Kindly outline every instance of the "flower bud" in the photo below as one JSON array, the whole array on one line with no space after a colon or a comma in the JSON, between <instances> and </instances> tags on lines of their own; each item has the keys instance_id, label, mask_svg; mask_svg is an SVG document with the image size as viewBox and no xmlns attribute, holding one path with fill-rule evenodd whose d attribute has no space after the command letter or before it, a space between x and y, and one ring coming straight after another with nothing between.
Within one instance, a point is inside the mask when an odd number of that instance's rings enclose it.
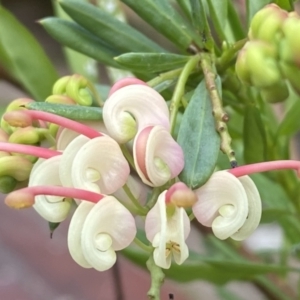
<instances>
[{"instance_id":1,"label":"flower bud","mask_svg":"<svg viewBox=\"0 0 300 300\"><path fill-rule=\"evenodd\" d=\"M9 137L7 133L2 129L0 127L0 142L8 142ZM0 151L0 158L4 156L8 156L11 154L8 152L4 151Z\"/></svg>"},{"instance_id":2,"label":"flower bud","mask_svg":"<svg viewBox=\"0 0 300 300\"><path fill-rule=\"evenodd\" d=\"M79 105L88 106L92 105L93 99L90 89L91 85L87 79L80 75L76 74L74 74L70 79L67 84L66 89L66 95L72 98L75 102L79 104Z\"/></svg>"},{"instance_id":3,"label":"flower bud","mask_svg":"<svg viewBox=\"0 0 300 300\"><path fill-rule=\"evenodd\" d=\"M10 111L5 113L3 116L4 121L5 121L10 125L14 127L26 127L32 125L32 120L31 116L27 114L23 111L19 110L14 110L16 111Z\"/></svg>"},{"instance_id":4,"label":"flower bud","mask_svg":"<svg viewBox=\"0 0 300 300\"><path fill-rule=\"evenodd\" d=\"M276 42L276 36L281 35L281 28L285 20L288 16L288 11L283 10L275 4L269 4L255 14L252 20L250 25L249 38L252 40L257 39L272 43Z\"/></svg>"},{"instance_id":5,"label":"flower bud","mask_svg":"<svg viewBox=\"0 0 300 300\"><path fill-rule=\"evenodd\" d=\"M18 98L10 103L7 107L6 110L6 112L16 111L18 110L22 110L26 109L24 106L29 103L34 101L34 100L27 98ZM7 120L6 122L2 116L1 123L1 127L3 130L9 134L13 131L14 128L11 127L15 125L12 125L7 123Z\"/></svg>"},{"instance_id":6,"label":"flower bud","mask_svg":"<svg viewBox=\"0 0 300 300\"><path fill-rule=\"evenodd\" d=\"M240 58L240 54L236 64L236 70L237 74L241 81L248 83L259 88L263 88L272 86L280 81L282 76L279 68L277 62L277 53L275 48L271 45L261 41L251 41L246 43Z\"/></svg>"},{"instance_id":7,"label":"flower bud","mask_svg":"<svg viewBox=\"0 0 300 300\"><path fill-rule=\"evenodd\" d=\"M178 182L176 183L170 187L166 194L166 202L172 203L173 204L178 207L185 207L183 208L191 207L196 203L197 199L197 197L195 193L183 183L182 182Z\"/></svg>"},{"instance_id":8,"label":"flower bud","mask_svg":"<svg viewBox=\"0 0 300 300\"><path fill-rule=\"evenodd\" d=\"M31 145L36 144L40 141L40 137L37 129L31 126L30 126L23 128L19 128L11 134L8 141L11 143L26 144L27 144Z\"/></svg>"},{"instance_id":9,"label":"flower bud","mask_svg":"<svg viewBox=\"0 0 300 300\"><path fill-rule=\"evenodd\" d=\"M32 207L35 201L33 194L29 192L25 192L21 190L16 190L18 191L11 192L5 199L5 204L11 208L20 209L25 208Z\"/></svg>"},{"instance_id":10,"label":"flower bud","mask_svg":"<svg viewBox=\"0 0 300 300\"><path fill-rule=\"evenodd\" d=\"M71 77L72 76L64 76L57 80L53 86L52 91L53 94L56 95L61 95L65 94L66 90L67 83L68 83Z\"/></svg>"},{"instance_id":11,"label":"flower bud","mask_svg":"<svg viewBox=\"0 0 300 300\"><path fill-rule=\"evenodd\" d=\"M273 86L266 88L261 89L261 95L264 101L271 103L276 103L281 102L287 99L289 95L289 93L287 85L285 81L281 81L277 84L276 84Z\"/></svg>"},{"instance_id":12,"label":"flower bud","mask_svg":"<svg viewBox=\"0 0 300 300\"><path fill-rule=\"evenodd\" d=\"M14 178L18 181L28 180L33 165L32 164L29 160L23 157L19 156L6 156L0 158L0 177L5 176L10 176Z\"/></svg>"},{"instance_id":13,"label":"flower bud","mask_svg":"<svg viewBox=\"0 0 300 300\"><path fill-rule=\"evenodd\" d=\"M10 193L11 192L15 189L17 182L14 178L10 176L5 175L0 177L0 192L4 194Z\"/></svg>"},{"instance_id":14,"label":"flower bud","mask_svg":"<svg viewBox=\"0 0 300 300\"><path fill-rule=\"evenodd\" d=\"M69 97L62 95L52 95L46 98L45 102L57 104L76 105L75 104L77 103L74 100Z\"/></svg>"},{"instance_id":15,"label":"flower bud","mask_svg":"<svg viewBox=\"0 0 300 300\"><path fill-rule=\"evenodd\" d=\"M300 18L296 16L291 17L287 18L282 27L282 29L284 37L281 41L280 46L280 58L286 62L290 63L295 64L299 67L300 67L300 38L299 34L300 30Z\"/></svg>"}]
</instances>

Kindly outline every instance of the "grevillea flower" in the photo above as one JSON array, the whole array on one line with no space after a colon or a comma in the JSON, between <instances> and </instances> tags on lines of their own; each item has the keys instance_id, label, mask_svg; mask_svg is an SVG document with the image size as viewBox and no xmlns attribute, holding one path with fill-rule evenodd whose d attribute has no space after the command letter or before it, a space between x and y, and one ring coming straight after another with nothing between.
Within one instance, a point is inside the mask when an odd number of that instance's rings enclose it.
<instances>
[{"instance_id":1,"label":"grevillea flower","mask_svg":"<svg viewBox=\"0 0 300 300\"><path fill-rule=\"evenodd\" d=\"M193 212L198 221L205 226L211 227L216 237L223 240L229 237L236 240L242 240L248 237L258 226L261 216L262 209L260 196L256 187L252 180L247 176L243 176L238 178L226 171L218 171L212 175L208 181L201 187L195 191L198 200L193 207Z\"/></svg>"},{"instance_id":2,"label":"grevillea flower","mask_svg":"<svg viewBox=\"0 0 300 300\"><path fill-rule=\"evenodd\" d=\"M71 200L63 197L55 196L40 195L36 196L35 203L33 206L36 211L45 219L50 222L58 223L62 221L67 217L71 207ZM62 186L61 182L59 178L59 166L61 158L61 155L57 155L46 160L40 158L34 166L31 172L28 186L31 187L43 185L56 186Z\"/></svg>"},{"instance_id":3,"label":"grevillea flower","mask_svg":"<svg viewBox=\"0 0 300 300\"><path fill-rule=\"evenodd\" d=\"M150 186L161 186L171 179L176 177L182 170L184 166L184 157L182 149L176 141L172 137L168 130L159 125L154 126L148 126L139 131L134 140L133 151L134 158L136 169L143 182Z\"/></svg>"},{"instance_id":4,"label":"grevillea flower","mask_svg":"<svg viewBox=\"0 0 300 300\"><path fill-rule=\"evenodd\" d=\"M187 258L189 254L188 248L185 242L190 232L190 221L186 212L183 207L178 207L170 203L166 205L166 199L167 191L165 191L159 196L155 205L147 214L145 222L145 230L147 238L155 249L153 254L154 260L157 266L167 269L170 268L172 254L177 264L182 264Z\"/></svg>"},{"instance_id":5,"label":"grevillea flower","mask_svg":"<svg viewBox=\"0 0 300 300\"><path fill-rule=\"evenodd\" d=\"M115 251L121 250L127 247L133 240L136 234L136 227L134 218L131 214L117 199L112 196L106 196L96 204L85 202L80 203L73 216L69 227L68 236L68 245L71 256L80 266L87 268L94 268L99 271L104 271L112 267L116 260L116 255Z\"/></svg>"},{"instance_id":6,"label":"grevillea flower","mask_svg":"<svg viewBox=\"0 0 300 300\"><path fill-rule=\"evenodd\" d=\"M138 84L133 84L121 88L112 93L108 99L105 102L103 109L103 119L110 136L119 143L125 143L133 139L138 131L150 125L161 125L169 131L169 112L167 104L160 94L146 85Z\"/></svg>"}]
</instances>

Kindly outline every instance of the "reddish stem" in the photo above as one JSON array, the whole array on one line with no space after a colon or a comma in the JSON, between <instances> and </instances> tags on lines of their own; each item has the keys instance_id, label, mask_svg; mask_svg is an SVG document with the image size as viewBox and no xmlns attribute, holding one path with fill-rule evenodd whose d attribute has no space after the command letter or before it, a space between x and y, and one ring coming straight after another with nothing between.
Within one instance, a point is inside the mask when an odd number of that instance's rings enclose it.
<instances>
[{"instance_id":1,"label":"reddish stem","mask_svg":"<svg viewBox=\"0 0 300 300\"><path fill-rule=\"evenodd\" d=\"M58 196L68 198L76 198L82 200L88 201L94 203L96 203L105 197L105 195L93 192L86 190L79 189L67 187L57 186L31 186L33 187L29 187L18 190L16 192L26 193L30 193L34 196L43 195L54 196Z\"/></svg>"},{"instance_id":2,"label":"reddish stem","mask_svg":"<svg viewBox=\"0 0 300 300\"><path fill-rule=\"evenodd\" d=\"M29 115L34 119L41 120L49 122L54 123L65 128L67 128L74 131L86 136L87 137L92 139L104 135L97 131L85 125L80 123L51 113L41 111L37 111L29 110L24 112Z\"/></svg>"},{"instance_id":3,"label":"reddish stem","mask_svg":"<svg viewBox=\"0 0 300 300\"><path fill-rule=\"evenodd\" d=\"M38 157L47 159L61 154L61 152L57 151L30 145L16 144L5 142L0 142L0 151L13 152L14 152L31 155Z\"/></svg>"},{"instance_id":4,"label":"reddish stem","mask_svg":"<svg viewBox=\"0 0 300 300\"><path fill-rule=\"evenodd\" d=\"M279 160L277 161L273 161L257 163L238 167L228 170L228 172L232 174L237 177L238 177L255 173L278 170L287 169L295 169L299 174L300 166L300 162L295 160Z\"/></svg>"}]
</instances>

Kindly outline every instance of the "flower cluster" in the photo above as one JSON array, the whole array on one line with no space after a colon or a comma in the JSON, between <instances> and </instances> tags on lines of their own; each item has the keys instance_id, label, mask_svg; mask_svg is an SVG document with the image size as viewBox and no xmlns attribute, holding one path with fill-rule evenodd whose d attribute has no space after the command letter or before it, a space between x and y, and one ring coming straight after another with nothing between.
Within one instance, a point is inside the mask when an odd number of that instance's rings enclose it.
<instances>
[{"instance_id":1,"label":"flower cluster","mask_svg":"<svg viewBox=\"0 0 300 300\"><path fill-rule=\"evenodd\" d=\"M135 78L128 78L115 83L103 107L103 121L90 124L79 123L59 116L40 111L22 110L5 113L4 119L12 126L31 126L35 120L60 125L56 138L56 150L30 146L0 143L0 151L7 147L12 151L35 155L40 157L33 167L29 179L28 188L17 190L7 196L6 202L9 206L17 208L31 206L46 220L53 223L62 222L69 215L74 198L77 206L69 227L68 244L71 256L80 266L104 271L112 267L116 260L116 251L121 250L131 244L136 237L137 230L134 215L138 214L145 217L145 233L153 249L154 263L163 268L169 268L173 257L176 263L181 264L188 258L189 253L186 240L190 232L190 219L186 208L191 208L198 221L204 225L211 227L215 235L221 239L232 238L238 240L242 240L249 236L258 225L261 215L261 203L259 194L252 180L247 176L237 178L228 171L218 171L201 187L193 191L177 178L184 167L184 153L170 132L169 108L161 95L145 83ZM147 197L152 187L152 194Z\"/></svg>"},{"instance_id":2,"label":"flower cluster","mask_svg":"<svg viewBox=\"0 0 300 300\"><path fill-rule=\"evenodd\" d=\"M236 72L241 81L245 83L259 88L262 96L267 102L277 102L285 100L289 94L287 84L288 81L297 93L300 94L300 86L297 79L300 74L299 54L300 44L300 40L298 34L300 26L300 18L296 11L289 13L273 3L266 6L261 10L256 13L251 22L248 35L249 40L239 54L236 65Z\"/></svg>"}]
</instances>

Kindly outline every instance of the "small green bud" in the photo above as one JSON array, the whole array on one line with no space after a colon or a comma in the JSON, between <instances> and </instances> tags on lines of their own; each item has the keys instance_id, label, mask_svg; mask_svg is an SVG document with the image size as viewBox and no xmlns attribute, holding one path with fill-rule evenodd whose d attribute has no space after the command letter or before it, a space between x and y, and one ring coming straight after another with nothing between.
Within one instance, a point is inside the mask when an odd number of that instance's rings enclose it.
<instances>
[{"instance_id":1,"label":"small green bud","mask_svg":"<svg viewBox=\"0 0 300 300\"><path fill-rule=\"evenodd\" d=\"M280 81L282 76L277 62L277 52L274 46L262 41L248 41L242 50L243 51L239 56L236 63L236 71L237 75L240 79L242 81L259 88L265 88L273 85Z\"/></svg>"},{"instance_id":2,"label":"small green bud","mask_svg":"<svg viewBox=\"0 0 300 300\"><path fill-rule=\"evenodd\" d=\"M46 98L45 102L57 104L76 105L75 104L77 103L74 100L69 97L62 95L52 95Z\"/></svg>"},{"instance_id":3,"label":"small green bud","mask_svg":"<svg viewBox=\"0 0 300 300\"><path fill-rule=\"evenodd\" d=\"M37 129L31 126L30 126L23 128L19 128L12 133L9 138L9 142L12 143L25 144L32 145L37 144L40 140L40 136Z\"/></svg>"},{"instance_id":4,"label":"small green bud","mask_svg":"<svg viewBox=\"0 0 300 300\"><path fill-rule=\"evenodd\" d=\"M87 79L80 75L76 74L74 74L68 82L67 86L66 87L66 95L70 97L80 105L84 106L88 106L92 105L93 99L90 89L91 88L91 84Z\"/></svg>"},{"instance_id":5,"label":"small green bud","mask_svg":"<svg viewBox=\"0 0 300 300\"><path fill-rule=\"evenodd\" d=\"M286 62L296 64L300 67L300 34L299 36L300 28L300 18L296 16L292 16L294 17L289 17L284 23L282 29L284 37L281 41L280 44L280 58Z\"/></svg>"},{"instance_id":6,"label":"small green bud","mask_svg":"<svg viewBox=\"0 0 300 300\"><path fill-rule=\"evenodd\" d=\"M288 12L282 9L278 6L273 3L266 6L258 12L255 15L252 20L250 25L249 36L250 39L257 39L268 42L272 43L276 42L277 38L276 37L280 36L281 32L281 28L284 22L288 16Z\"/></svg>"},{"instance_id":7,"label":"small green bud","mask_svg":"<svg viewBox=\"0 0 300 300\"><path fill-rule=\"evenodd\" d=\"M285 81L281 81L273 86L267 88L261 89L261 95L264 101L271 103L276 103L285 101L288 98L289 94L288 88L287 85Z\"/></svg>"},{"instance_id":8,"label":"small green bud","mask_svg":"<svg viewBox=\"0 0 300 300\"><path fill-rule=\"evenodd\" d=\"M4 194L6 194L12 192L15 188L17 184L17 180L10 176L5 176L7 175L0 177L0 192Z\"/></svg>"},{"instance_id":9,"label":"small green bud","mask_svg":"<svg viewBox=\"0 0 300 300\"><path fill-rule=\"evenodd\" d=\"M70 81L71 76L65 76L57 80L53 86L52 90L52 94L57 95L64 95L66 92L66 87L68 83L69 79Z\"/></svg>"},{"instance_id":10,"label":"small green bud","mask_svg":"<svg viewBox=\"0 0 300 300\"><path fill-rule=\"evenodd\" d=\"M28 179L33 165L32 164L29 160L23 157L19 156L6 156L0 158L0 177L5 176L10 176L17 180L18 181L23 181Z\"/></svg>"}]
</instances>

